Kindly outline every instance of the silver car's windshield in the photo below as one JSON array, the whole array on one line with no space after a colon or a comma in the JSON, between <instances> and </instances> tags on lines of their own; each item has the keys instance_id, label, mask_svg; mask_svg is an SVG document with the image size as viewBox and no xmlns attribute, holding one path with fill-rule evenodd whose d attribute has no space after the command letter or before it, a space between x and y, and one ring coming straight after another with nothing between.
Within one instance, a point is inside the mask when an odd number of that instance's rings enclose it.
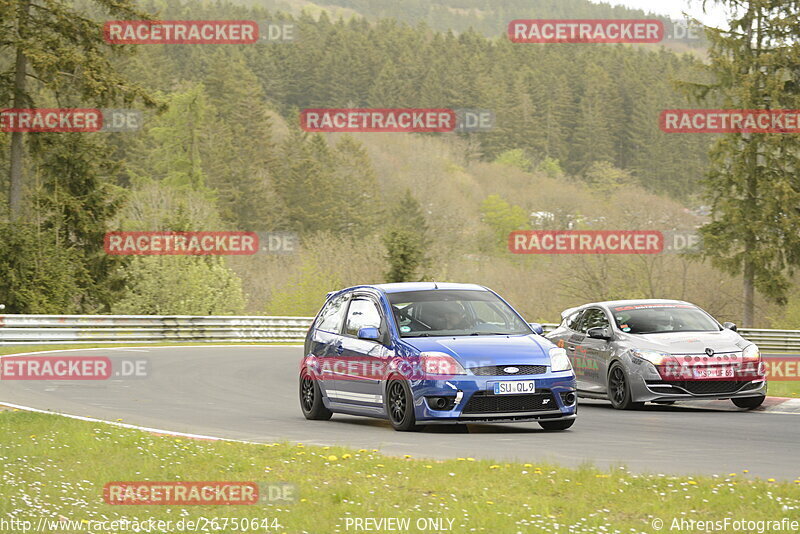
<instances>
[{"instance_id":1,"label":"silver car's windshield","mask_svg":"<svg viewBox=\"0 0 800 534\"><path fill-rule=\"evenodd\" d=\"M646 334L672 332L718 331L721 329L717 322L706 313L695 306L687 305L642 304L612 307L611 309L618 328L624 332L632 334Z\"/></svg>"},{"instance_id":2,"label":"silver car's windshield","mask_svg":"<svg viewBox=\"0 0 800 534\"><path fill-rule=\"evenodd\" d=\"M528 334L532 332L529 326L505 303L490 291L464 290L431 290L391 293L388 296L401 337L450 336Z\"/></svg>"}]
</instances>

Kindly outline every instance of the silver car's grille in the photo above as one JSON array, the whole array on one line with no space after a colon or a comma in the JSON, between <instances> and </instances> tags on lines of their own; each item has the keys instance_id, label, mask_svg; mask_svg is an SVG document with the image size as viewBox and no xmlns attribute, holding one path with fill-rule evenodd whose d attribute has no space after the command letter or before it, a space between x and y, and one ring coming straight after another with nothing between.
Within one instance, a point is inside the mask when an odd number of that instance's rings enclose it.
<instances>
[{"instance_id":1,"label":"silver car's grille","mask_svg":"<svg viewBox=\"0 0 800 534\"><path fill-rule=\"evenodd\" d=\"M660 393L664 393L665 386L675 386L695 395L718 394L733 393L743 388L746 382L742 381L699 380L686 380L684 381L662 381L658 382L650 381L647 382L648 386L658 388L654 390Z\"/></svg>"}]
</instances>

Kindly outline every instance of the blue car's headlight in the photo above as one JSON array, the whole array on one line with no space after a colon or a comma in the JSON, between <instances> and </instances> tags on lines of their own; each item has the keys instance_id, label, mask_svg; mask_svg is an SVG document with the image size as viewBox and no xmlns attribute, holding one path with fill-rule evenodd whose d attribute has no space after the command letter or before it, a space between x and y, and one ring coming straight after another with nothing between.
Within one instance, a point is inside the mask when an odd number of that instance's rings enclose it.
<instances>
[{"instance_id":1,"label":"blue car's headlight","mask_svg":"<svg viewBox=\"0 0 800 534\"><path fill-rule=\"evenodd\" d=\"M549 354L551 363L551 371L554 372L572 370L572 366L565 350L559 347L554 347L549 350Z\"/></svg>"}]
</instances>

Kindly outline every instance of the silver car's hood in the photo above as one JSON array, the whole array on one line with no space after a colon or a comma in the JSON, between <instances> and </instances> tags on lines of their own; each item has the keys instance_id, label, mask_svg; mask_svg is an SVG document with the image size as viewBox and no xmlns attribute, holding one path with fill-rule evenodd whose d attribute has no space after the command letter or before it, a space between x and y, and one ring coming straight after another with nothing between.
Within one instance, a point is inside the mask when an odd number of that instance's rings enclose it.
<instances>
[{"instance_id":1,"label":"silver car's hood","mask_svg":"<svg viewBox=\"0 0 800 534\"><path fill-rule=\"evenodd\" d=\"M710 348L716 353L740 352L744 347L750 344L735 332L725 329L718 332L670 332L651 334L618 334L618 341L627 347L660 351L676 354L703 354L706 348Z\"/></svg>"}]
</instances>

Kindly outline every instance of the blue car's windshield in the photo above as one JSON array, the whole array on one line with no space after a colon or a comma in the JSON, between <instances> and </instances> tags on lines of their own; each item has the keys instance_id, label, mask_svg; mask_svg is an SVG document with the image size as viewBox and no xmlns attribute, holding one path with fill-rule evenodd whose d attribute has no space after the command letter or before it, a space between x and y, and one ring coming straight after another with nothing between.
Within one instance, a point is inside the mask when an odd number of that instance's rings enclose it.
<instances>
[{"instance_id":1,"label":"blue car's windshield","mask_svg":"<svg viewBox=\"0 0 800 534\"><path fill-rule=\"evenodd\" d=\"M530 334L532 330L511 308L490 291L470 290L428 290L391 293L388 296L401 337L448 336Z\"/></svg>"},{"instance_id":2,"label":"blue car's windshield","mask_svg":"<svg viewBox=\"0 0 800 534\"><path fill-rule=\"evenodd\" d=\"M632 334L645 334L675 332L713 331L719 331L720 327L710 316L698 308L690 305L658 304L643 304L614 307L611 309L618 327L621 331Z\"/></svg>"}]
</instances>

